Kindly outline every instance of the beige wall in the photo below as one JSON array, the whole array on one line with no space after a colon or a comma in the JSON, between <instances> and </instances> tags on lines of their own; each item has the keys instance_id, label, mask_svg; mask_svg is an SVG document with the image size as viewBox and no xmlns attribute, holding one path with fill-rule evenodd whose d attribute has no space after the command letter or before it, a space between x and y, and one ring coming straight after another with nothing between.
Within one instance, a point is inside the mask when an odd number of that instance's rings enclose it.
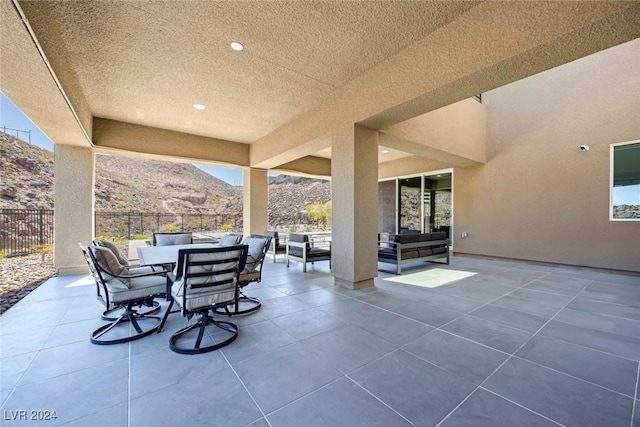
<instances>
[{"instance_id":1,"label":"beige wall","mask_svg":"<svg viewBox=\"0 0 640 427\"><path fill-rule=\"evenodd\" d=\"M455 231L454 250L458 252L634 271L640 271L640 222L609 222L610 144L640 139L640 39L628 43L483 94L483 102L487 109L487 163L483 166L455 169ZM582 152L579 148L583 144L590 145L590 151ZM468 239L459 238L462 231L470 233Z\"/></svg>"},{"instance_id":2,"label":"beige wall","mask_svg":"<svg viewBox=\"0 0 640 427\"><path fill-rule=\"evenodd\" d=\"M447 161L459 166L475 166L486 162L486 107L473 98L469 98L391 126L382 130L381 145L418 155L443 161ZM387 134L396 138L385 138Z\"/></svg>"}]
</instances>

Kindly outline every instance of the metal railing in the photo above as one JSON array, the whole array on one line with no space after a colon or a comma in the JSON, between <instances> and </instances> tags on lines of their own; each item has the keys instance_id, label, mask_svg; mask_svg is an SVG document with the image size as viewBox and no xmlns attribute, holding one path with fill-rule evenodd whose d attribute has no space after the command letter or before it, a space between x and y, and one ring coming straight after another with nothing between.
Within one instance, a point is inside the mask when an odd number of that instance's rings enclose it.
<instances>
[{"instance_id":1,"label":"metal railing","mask_svg":"<svg viewBox=\"0 0 640 427\"><path fill-rule=\"evenodd\" d=\"M232 214L213 214L191 213L174 214L164 213L124 212L95 212L95 235L125 238L129 240L137 238L149 237L156 232L180 232L184 231L199 232L242 232L243 222L242 214L238 213Z\"/></svg>"},{"instance_id":2,"label":"metal railing","mask_svg":"<svg viewBox=\"0 0 640 427\"><path fill-rule=\"evenodd\" d=\"M54 210L8 209L0 209L0 251L4 251L5 256L13 256L24 255L35 252L39 247L42 251L46 245L53 245L54 233Z\"/></svg>"},{"instance_id":3,"label":"metal railing","mask_svg":"<svg viewBox=\"0 0 640 427\"><path fill-rule=\"evenodd\" d=\"M9 135L11 135L11 133L15 133L16 137L19 139L25 140L24 139L20 137L20 133L23 133L27 135L28 142L31 143L31 130L25 130L10 128L3 125L4 126L0 126L0 129L5 133Z\"/></svg>"}]
</instances>

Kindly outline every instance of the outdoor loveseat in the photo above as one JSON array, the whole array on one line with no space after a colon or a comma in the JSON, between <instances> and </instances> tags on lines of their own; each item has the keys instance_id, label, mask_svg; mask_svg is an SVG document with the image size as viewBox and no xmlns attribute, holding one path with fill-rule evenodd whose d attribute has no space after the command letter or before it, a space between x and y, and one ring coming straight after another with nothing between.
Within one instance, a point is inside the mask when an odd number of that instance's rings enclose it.
<instances>
[{"instance_id":1,"label":"outdoor loveseat","mask_svg":"<svg viewBox=\"0 0 640 427\"><path fill-rule=\"evenodd\" d=\"M430 233L400 234L391 236L388 241L383 241L379 242L378 256L378 263L388 263L396 265L396 274L400 274L403 265L427 261L449 264L449 244L446 232L439 231ZM444 258L447 261L436 261Z\"/></svg>"}]
</instances>

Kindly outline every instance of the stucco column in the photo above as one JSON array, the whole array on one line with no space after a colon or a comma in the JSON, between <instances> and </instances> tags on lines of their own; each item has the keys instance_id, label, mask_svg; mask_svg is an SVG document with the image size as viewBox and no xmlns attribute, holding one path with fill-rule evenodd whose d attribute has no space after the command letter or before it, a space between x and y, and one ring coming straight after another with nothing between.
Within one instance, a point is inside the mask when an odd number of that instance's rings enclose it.
<instances>
[{"instance_id":1,"label":"stucco column","mask_svg":"<svg viewBox=\"0 0 640 427\"><path fill-rule=\"evenodd\" d=\"M268 225L268 186L267 171L262 169L244 168L243 171L243 235L248 236L251 234L263 234Z\"/></svg>"},{"instance_id":2,"label":"stucco column","mask_svg":"<svg viewBox=\"0 0 640 427\"><path fill-rule=\"evenodd\" d=\"M337 129L332 132L332 269L334 284L353 289L357 289L372 286L377 275L377 241L378 153L378 132L359 125L349 125Z\"/></svg>"},{"instance_id":3,"label":"stucco column","mask_svg":"<svg viewBox=\"0 0 640 427\"><path fill-rule=\"evenodd\" d=\"M55 266L60 275L80 274L88 272L88 268L77 242L90 243L94 235L94 155L92 149L65 145L56 144L54 151L54 183L55 223L54 236Z\"/></svg>"}]
</instances>

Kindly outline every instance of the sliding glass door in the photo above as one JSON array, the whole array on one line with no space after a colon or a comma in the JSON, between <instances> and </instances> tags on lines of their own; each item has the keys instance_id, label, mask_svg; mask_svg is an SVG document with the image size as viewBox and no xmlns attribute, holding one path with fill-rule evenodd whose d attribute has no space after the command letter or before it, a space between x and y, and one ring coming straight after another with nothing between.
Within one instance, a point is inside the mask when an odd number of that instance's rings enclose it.
<instances>
[{"instance_id":1,"label":"sliding glass door","mask_svg":"<svg viewBox=\"0 0 640 427\"><path fill-rule=\"evenodd\" d=\"M452 170L440 171L416 176L397 178L379 182L378 193L378 232L382 235L390 235L406 232L419 232L446 231L452 244L453 180Z\"/></svg>"}]
</instances>

